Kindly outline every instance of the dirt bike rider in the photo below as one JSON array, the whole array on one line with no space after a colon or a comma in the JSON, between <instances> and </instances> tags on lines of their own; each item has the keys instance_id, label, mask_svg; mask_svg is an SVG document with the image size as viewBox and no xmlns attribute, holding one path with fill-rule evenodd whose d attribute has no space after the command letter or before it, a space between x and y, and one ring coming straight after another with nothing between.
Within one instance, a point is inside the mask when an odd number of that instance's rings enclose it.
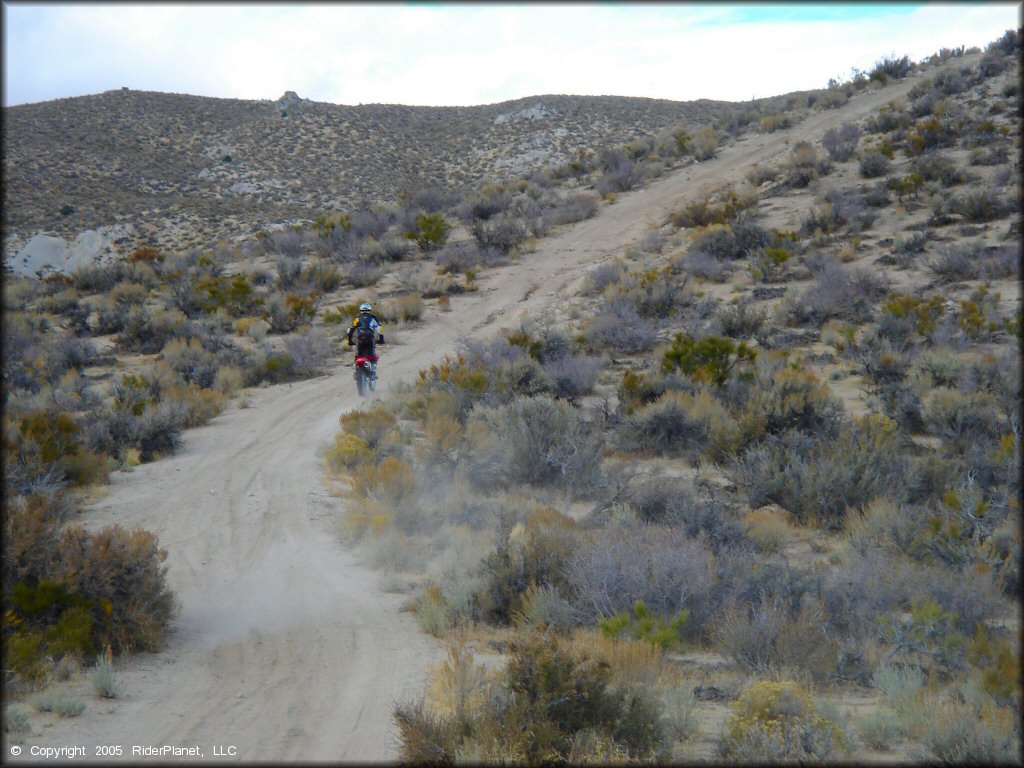
<instances>
[{"instance_id":1,"label":"dirt bike rider","mask_svg":"<svg viewBox=\"0 0 1024 768\"><path fill-rule=\"evenodd\" d=\"M378 357L375 351L375 337L377 343L384 344L385 342L380 322L372 311L372 305L368 303L362 303L359 308L359 315L354 318L352 324L347 332L348 343L350 347L356 345L356 356L365 356L370 358L374 379L377 375L376 368Z\"/></svg>"}]
</instances>

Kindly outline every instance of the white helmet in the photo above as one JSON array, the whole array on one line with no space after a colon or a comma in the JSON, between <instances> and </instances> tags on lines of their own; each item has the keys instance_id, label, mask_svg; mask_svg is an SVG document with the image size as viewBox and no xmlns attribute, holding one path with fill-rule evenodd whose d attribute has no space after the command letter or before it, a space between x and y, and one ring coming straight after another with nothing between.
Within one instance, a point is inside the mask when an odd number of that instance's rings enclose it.
<instances>
[{"instance_id":1,"label":"white helmet","mask_svg":"<svg viewBox=\"0 0 1024 768\"><path fill-rule=\"evenodd\" d=\"M372 306L368 303L363 303L359 306L359 310L362 314L364 312L368 312L372 311Z\"/></svg>"}]
</instances>

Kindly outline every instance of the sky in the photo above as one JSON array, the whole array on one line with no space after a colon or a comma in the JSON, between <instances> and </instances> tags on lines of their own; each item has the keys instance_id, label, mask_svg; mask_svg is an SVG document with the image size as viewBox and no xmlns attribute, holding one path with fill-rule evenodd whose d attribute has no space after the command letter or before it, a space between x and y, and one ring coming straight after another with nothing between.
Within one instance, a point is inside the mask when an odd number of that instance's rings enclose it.
<instances>
[{"instance_id":1,"label":"sky","mask_svg":"<svg viewBox=\"0 0 1024 768\"><path fill-rule=\"evenodd\" d=\"M827 86L829 79L849 80L853 70L868 71L885 56L908 56L916 62L945 47L982 47L1021 24L1021 2L919 3L442 3L74 3L3 2L3 106L94 94L120 87L224 98L276 100L288 90L310 100L350 105L376 103L433 106L472 106L546 94L638 96L683 101L702 99L741 101Z\"/></svg>"}]
</instances>

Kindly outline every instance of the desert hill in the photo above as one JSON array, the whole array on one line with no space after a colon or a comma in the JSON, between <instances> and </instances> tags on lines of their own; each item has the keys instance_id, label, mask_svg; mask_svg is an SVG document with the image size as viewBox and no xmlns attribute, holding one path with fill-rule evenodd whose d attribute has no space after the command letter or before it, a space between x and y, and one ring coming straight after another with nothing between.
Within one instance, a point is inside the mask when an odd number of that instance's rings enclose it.
<instances>
[{"instance_id":1,"label":"desert hill","mask_svg":"<svg viewBox=\"0 0 1024 768\"><path fill-rule=\"evenodd\" d=\"M570 160L581 149L598 150L678 125L702 125L736 109L730 102L679 102L641 98L547 95L473 107L417 107L377 104L351 106L314 102L289 91L276 101L250 101L142 91L120 90L5 108L5 253L40 233L72 239L85 230L129 224L138 235L164 247L204 244L221 237L246 235L272 224L310 218L332 209L396 198L404 190L428 186L461 189L490 176L507 175Z\"/></svg>"}]
</instances>

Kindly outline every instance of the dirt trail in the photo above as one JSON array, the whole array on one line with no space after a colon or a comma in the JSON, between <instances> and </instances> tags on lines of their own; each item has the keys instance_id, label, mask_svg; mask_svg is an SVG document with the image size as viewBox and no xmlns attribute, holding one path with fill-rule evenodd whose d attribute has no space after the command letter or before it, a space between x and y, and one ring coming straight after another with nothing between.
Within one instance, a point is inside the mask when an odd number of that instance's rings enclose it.
<instances>
[{"instance_id":1,"label":"dirt trail","mask_svg":"<svg viewBox=\"0 0 1024 768\"><path fill-rule=\"evenodd\" d=\"M168 553L169 581L182 606L162 653L138 655L120 675L124 696L107 704L93 701L79 718L53 721L42 734L26 738L20 762L29 759L29 746L85 745L92 760L94 745L121 745L130 761L133 746L198 746L209 761L216 747L237 749L234 760L359 762L397 759L398 750L391 710L393 703L420 693L426 667L441 657L437 642L419 632L411 614L398 612L402 597L379 591L376 574L360 567L337 540L337 502L323 489L316 450L335 434L339 414L359 403L347 364L326 377L253 391L248 408L229 411L208 425L186 432L179 455L114 476L109 493L85 514L90 528L115 523L152 530ZM540 242L537 251L509 267L488 271L475 294L453 297L451 312L431 314L421 327L396 334L401 342L384 348L379 396L452 350L457 339L469 335L485 337L502 325L512 326L523 311L561 313L589 267L615 257L690 195L706 186L741 178L748 167L784 153L800 138L818 141L827 128L860 118L911 88L915 78L855 97L843 108L812 115L792 130L748 137L722 150L718 158L673 172L601 210L598 216Z\"/></svg>"}]
</instances>

